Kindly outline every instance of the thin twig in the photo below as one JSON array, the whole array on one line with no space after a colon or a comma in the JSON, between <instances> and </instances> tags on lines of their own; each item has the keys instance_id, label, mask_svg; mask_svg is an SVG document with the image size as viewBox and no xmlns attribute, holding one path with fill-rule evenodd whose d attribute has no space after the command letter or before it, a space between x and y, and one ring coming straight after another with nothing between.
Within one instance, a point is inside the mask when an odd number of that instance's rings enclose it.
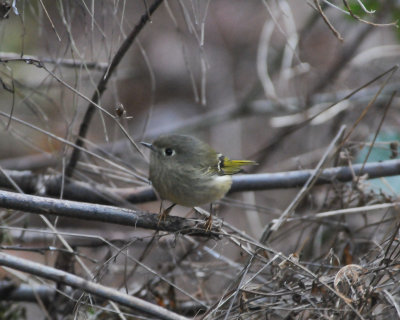
<instances>
[{"instance_id":1,"label":"thin twig","mask_svg":"<svg viewBox=\"0 0 400 320\"><path fill-rule=\"evenodd\" d=\"M12 52L0 52L0 59L5 62L12 61L27 61L31 60L34 61L36 60L42 62L40 63L53 64L59 66L70 68L80 68L84 67L87 69L95 69L103 71L108 68L108 64L104 62L97 62L83 61L79 62L74 59L60 58L55 59L47 57L41 57L30 55L25 55L21 56L21 54Z\"/></svg>"},{"instance_id":2,"label":"thin twig","mask_svg":"<svg viewBox=\"0 0 400 320\"><path fill-rule=\"evenodd\" d=\"M340 34L334 27L330 22L329 20L323 11L321 6L319 2L319 0L314 0L314 4L315 4L317 10L329 28L338 40L343 41L344 39Z\"/></svg>"},{"instance_id":3,"label":"thin twig","mask_svg":"<svg viewBox=\"0 0 400 320\"><path fill-rule=\"evenodd\" d=\"M363 19L353 13L347 1L348 0L342 0L349 13L354 19L364 23L367 24L371 25L375 27L387 27L389 26L396 27L397 23L397 21L396 21L389 23L380 24L371 22ZM358 2L364 11L367 9L363 6L361 1L358 1ZM366 12L371 13L373 12L368 12L368 11Z\"/></svg>"},{"instance_id":4,"label":"thin twig","mask_svg":"<svg viewBox=\"0 0 400 320\"><path fill-rule=\"evenodd\" d=\"M270 225L265 228L261 237L260 240L261 243L265 243L268 239L272 232L277 231L280 227L293 212L300 202L306 195L309 191L311 187L315 184L318 178L322 172L322 167L327 160L331 152L335 147L337 142L342 136L346 126L342 126L339 131L330 144L327 149L324 155L319 162L314 170L312 174L303 186L291 203L282 214L280 218Z\"/></svg>"}]
</instances>

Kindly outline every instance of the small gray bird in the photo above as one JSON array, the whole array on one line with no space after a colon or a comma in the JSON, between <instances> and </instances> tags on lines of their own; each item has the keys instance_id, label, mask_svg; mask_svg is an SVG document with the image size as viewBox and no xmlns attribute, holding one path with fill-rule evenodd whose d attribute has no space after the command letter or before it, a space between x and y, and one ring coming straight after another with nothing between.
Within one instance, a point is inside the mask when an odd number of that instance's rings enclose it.
<instances>
[{"instance_id":1,"label":"small gray bird","mask_svg":"<svg viewBox=\"0 0 400 320\"><path fill-rule=\"evenodd\" d=\"M141 142L141 144L147 147L151 150L150 159L150 171L149 178L162 200L168 200L176 204L188 207L193 207L213 202L222 198L229 190L232 183L232 179L231 175L240 172L242 166L249 165L255 165L257 162L246 160L232 160L217 152L207 144L198 139L190 136L173 134L158 137L152 144ZM164 214L168 214L172 206Z\"/></svg>"}]
</instances>

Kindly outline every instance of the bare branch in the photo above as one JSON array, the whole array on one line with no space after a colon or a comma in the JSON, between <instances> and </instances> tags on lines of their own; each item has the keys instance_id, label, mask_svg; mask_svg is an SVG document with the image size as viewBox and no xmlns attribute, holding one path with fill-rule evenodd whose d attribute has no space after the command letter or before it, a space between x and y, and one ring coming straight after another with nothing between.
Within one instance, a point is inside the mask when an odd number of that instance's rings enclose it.
<instances>
[{"instance_id":1,"label":"bare branch","mask_svg":"<svg viewBox=\"0 0 400 320\"><path fill-rule=\"evenodd\" d=\"M17 285L12 281L2 280L4 281L0 281L0 294L1 300L10 301L37 302L37 297L39 297L43 302L53 301L55 293L56 290L43 285L44 286L36 286L32 287L32 285L22 284Z\"/></svg>"},{"instance_id":2,"label":"bare branch","mask_svg":"<svg viewBox=\"0 0 400 320\"><path fill-rule=\"evenodd\" d=\"M170 216L160 222L158 214L132 210L123 208L64 200L55 199L16 193L0 190L0 207L8 209L19 210L36 214L53 215L86 220L97 221L141 228L180 233L201 236L216 236L216 228L213 228L211 232L207 232L204 228L204 223L191 219L186 219L175 216Z\"/></svg>"},{"instance_id":3,"label":"bare branch","mask_svg":"<svg viewBox=\"0 0 400 320\"><path fill-rule=\"evenodd\" d=\"M64 198L74 200L95 203L110 204L112 203L116 204L122 200L128 201L131 203L141 203L158 200L156 195L151 187L129 188L111 188L96 186L82 182L67 182L64 188ZM295 188L303 186L312 173L312 170L298 170L294 171L271 173L249 174L233 176L233 183L229 193L248 191L258 191L263 190ZM364 168L359 164L355 164L351 167L334 167L324 169L316 182L316 185L329 184L335 182L350 182L354 180L354 175L367 175L369 179L392 176L400 174L400 159L377 162L366 163ZM37 175L29 171L24 171L4 170L18 185L25 193L39 193L43 195L58 196L60 191L61 183L61 177L52 175ZM12 187L4 175L0 175L0 187L7 188Z\"/></svg>"},{"instance_id":4,"label":"bare branch","mask_svg":"<svg viewBox=\"0 0 400 320\"><path fill-rule=\"evenodd\" d=\"M179 315L173 312L156 305L130 295L125 294L114 289L87 280L72 274L25 259L15 257L11 255L3 253L0 253L0 265L4 266L25 272L76 288L103 298L116 302L120 304L156 317L160 319L175 320L187 320L188 318Z\"/></svg>"}]
</instances>

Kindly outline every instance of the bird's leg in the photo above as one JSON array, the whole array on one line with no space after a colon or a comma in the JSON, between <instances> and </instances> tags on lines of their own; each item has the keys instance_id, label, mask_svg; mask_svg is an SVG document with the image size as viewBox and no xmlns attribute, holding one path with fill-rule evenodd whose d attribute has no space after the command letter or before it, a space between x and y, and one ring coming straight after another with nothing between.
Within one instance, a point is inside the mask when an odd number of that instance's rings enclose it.
<instances>
[{"instance_id":1,"label":"bird's leg","mask_svg":"<svg viewBox=\"0 0 400 320\"><path fill-rule=\"evenodd\" d=\"M160 211L160 215L158 223L158 226L162 220L166 220L165 219L169 214L170 212L176 204L177 203L174 203L167 208L168 209L162 210L162 205L161 203Z\"/></svg>"},{"instance_id":2,"label":"bird's leg","mask_svg":"<svg viewBox=\"0 0 400 320\"><path fill-rule=\"evenodd\" d=\"M211 230L212 226L212 221L213 207L213 203L210 203L210 213L209 211L210 215L207 218L205 222L205 226L206 232L209 232Z\"/></svg>"}]
</instances>

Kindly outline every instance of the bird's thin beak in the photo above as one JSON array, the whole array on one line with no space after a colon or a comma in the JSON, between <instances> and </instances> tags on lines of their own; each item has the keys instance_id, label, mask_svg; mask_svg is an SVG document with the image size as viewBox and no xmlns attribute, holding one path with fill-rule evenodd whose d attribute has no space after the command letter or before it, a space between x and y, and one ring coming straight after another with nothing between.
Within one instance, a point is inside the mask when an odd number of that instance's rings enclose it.
<instances>
[{"instance_id":1,"label":"bird's thin beak","mask_svg":"<svg viewBox=\"0 0 400 320\"><path fill-rule=\"evenodd\" d=\"M153 151L155 151L155 150L154 146L150 143L142 142L139 143Z\"/></svg>"}]
</instances>

